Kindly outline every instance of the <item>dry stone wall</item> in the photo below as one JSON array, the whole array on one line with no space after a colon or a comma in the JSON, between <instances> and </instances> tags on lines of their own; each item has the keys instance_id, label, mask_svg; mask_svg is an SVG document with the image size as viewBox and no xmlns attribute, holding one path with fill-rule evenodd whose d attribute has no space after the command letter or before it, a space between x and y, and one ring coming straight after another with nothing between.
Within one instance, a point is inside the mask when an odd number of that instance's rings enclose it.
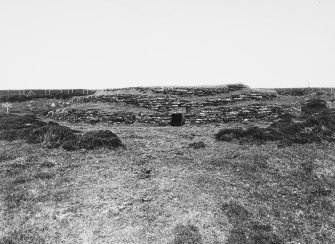
<instances>
[{"instance_id":1,"label":"dry stone wall","mask_svg":"<svg viewBox=\"0 0 335 244\"><path fill-rule=\"evenodd\" d=\"M185 96L210 96L228 93L241 90L245 88L247 88L248 87L242 84L235 84L233 85L229 85L225 87L212 88L190 87L185 87L163 88L148 88L142 87L132 88L142 92L150 92L158 94L170 95Z\"/></svg>"},{"instance_id":2,"label":"dry stone wall","mask_svg":"<svg viewBox=\"0 0 335 244\"><path fill-rule=\"evenodd\" d=\"M231 122L233 121L235 122L250 121L258 119L269 120L274 120L280 115L284 113L288 113L292 114L296 112L294 108L288 106L278 105L271 105L255 104L247 106L239 107L229 107L209 108L205 108L201 110L196 114L188 114L185 116L188 123L193 124L221 123Z\"/></svg>"},{"instance_id":3,"label":"dry stone wall","mask_svg":"<svg viewBox=\"0 0 335 244\"><path fill-rule=\"evenodd\" d=\"M295 109L288 106L276 105L269 105L256 104L240 107L224 107L206 108L202 109L196 113L191 113L185 114L186 124L197 124L220 123L224 123L234 121L250 121L258 119L271 120L275 119L280 115L284 113L294 113ZM85 110L81 109L63 109L57 111L53 116L55 119L73 122L82 122L93 123L103 122L111 124L132 124L136 122L138 123L164 126L169 125L170 119L170 115L165 113L144 113L122 112L107 112L96 109L89 109Z\"/></svg>"},{"instance_id":4,"label":"dry stone wall","mask_svg":"<svg viewBox=\"0 0 335 244\"><path fill-rule=\"evenodd\" d=\"M277 96L273 94L253 93L247 94L238 94L232 95L228 97L211 98L200 101L191 101L183 99L179 99L177 96L171 95L159 96L155 96L132 94L124 94L102 95L94 95L83 97L76 97L71 101L74 103L100 102L111 103L116 103L120 102L128 104L146 108L156 111L165 113L171 111L175 110L177 108L184 108L188 111L192 110L192 108L197 108L209 106L220 106L243 101L257 100L257 101L274 99Z\"/></svg>"},{"instance_id":5,"label":"dry stone wall","mask_svg":"<svg viewBox=\"0 0 335 244\"><path fill-rule=\"evenodd\" d=\"M92 123L92 124L100 122L104 122L114 124L133 124L136 120L136 115L131 112L108 112L102 111L98 109L90 109L84 110L71 108L69 109L64 109L56 111L53 115L54 118L60 120L64 120L72 122L81 122Z\"/></svg>"},{"instance_id":6,"label":"dry stone wall","mask_svg":"<svg viewBox=\"0 0 335 244\"><path fill-rule=\"evenodd\" d=\"M240 89L235 86L222 88L134 88L127 94L125 89L121 89L116 92L104 94L99 94L82 97L74 97L72 103L123 103L139 107L150 109L148 112L108 112L97 109L84 109L68 108L53 114L56 119L77 122L86 122L91 123L104 122L114 124L126 124L139 123L155 125L169 125L171 113L182 112L185 116L186 120L186 124L222 123L232 121L241 121L257 119L273 119L285 112L289 112L290 108L277 105L271 105L257 104L233 107L223 106L238 102L245 101L250 101L269 100L276 97L276 93L270 93L258 92L250 90L246 93L229 94L224 96L217 96L214 98L206 98L205 96L216 95L229 92ZM186 99L186 96L201 96L201 99Z\"/></svg>"}]
</instances>

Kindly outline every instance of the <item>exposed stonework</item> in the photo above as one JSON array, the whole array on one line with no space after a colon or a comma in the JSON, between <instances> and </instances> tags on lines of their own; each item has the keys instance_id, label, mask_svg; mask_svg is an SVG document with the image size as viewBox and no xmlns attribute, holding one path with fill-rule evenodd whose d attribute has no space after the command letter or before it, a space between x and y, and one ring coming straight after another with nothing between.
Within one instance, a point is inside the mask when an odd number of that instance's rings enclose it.
<instances>
[{"instance_id":1,"label":"exposed stonework","mask_svg":"<svg viewBox=\"0 0 335 244\"><path fill-rule=\"evenodd\" d=\"M222 123L234 121L246 121L258 119L269 120L275 119L280 115L284 113L294 113L295 109L288 106L276 105L271 105L255 104L247 106L239 107L226 107L210 108L206 108L202 109L199 113L195 114L189 114L185 115L187 122L193 124L218 123Z\"/></svg>"},{"instance_id":2,"label":"exposed stonework","mask_svg":"<svg viewBox=\"0 0 335 244\"><path fill-rule=\"evenodd\" d=\"M283 113L293 113L294 109L288 106L270 105L255 104L253 105L238 107L225 107L205 108L196 113L185 114L186 124L196 124L219 123L223 123L233 121L242 121L259 119L272 120L276 118ZM54 118L61 120L66 120L72 122L83 122L92 123L103 122L113 124L131 124L136 122L139 123L164 126L169 124L171 118L169 114L157 113L144 113L122 112L107 112L96 109L80 110L82 109L63 109L54 113Z\"/></svg>"},{"instance_id":3,"label":"exposed stonework","mask_svg":"<svg viewBox=\"0 0 335 244\"><path fill-rule=\"evenodd\" d=\"M127 124L131 124L135 122L136 120L136 116L134 113L130 112L106 112L96 109L91 109L83 110L70 108L68 109L64 109L56 111L53 116L55 119L62 120L66 120L72 122L84 122L91 123L104 122L114 124L120 124L122 123Z\"/></svg>"},{"instance_id":4,"label":"exposed stonework","mask_svg":"<svg viewBox=\"0 0 335 244\"><path fill-rule=\"evenodd\" d=\"M192 108L196 108L210 106L220 106L243 101L254 100L268 100L272 99L277 96L274 94L252 93L248 94L234 94L228 97L211 98L200 101L191 101L179 98L175 96L155 96L132 94L124 94L102 95L94 95L83 97L76 97L71 101L74 103L85 103L90 102L97 103L95 102L115 103L120 102L150 109L152 110L166 113L177 108L184 108L187 110L191 110Z\"/></svg>"},{"instance_id":5,"label":"exposed stonework","mask_svg":"<svg viewBox=\"0 0 335 244\"><path fill-rule=\"evenodd\" d=\"M238 121L251 120L260 118L267 119L271 119L275 118L280 114L289 110L286 106L257 104L231 107L223 106L245 101L254 101L271 100L278 95L274 92L266 92L248 89L243 86L230 86L221 88L137 88L117 89L110 91L101 91L94 95L83 97L76 97L71 101L75 104L78 103L104 103L123 104L127 104L134 108L147 108L148 112L136 112L136 110L121 112L106 112L105 110L97 108L91 109L78 109L70 107L64 110L55 112L53 116L57 119L75 122L81 121L90 123L105 122L113 124L126 124L139 123L155 125L169 125L172 113L180 113L184 114L186 120L186 124L222 123L230 121ZM239 90L239 92L230 94L226 93ZM225 93L225 95L220 96L218 95Z\"/></svg>"},{"instance_id":6,"label":"exposed stonework","mask_svg":"<svg viewBox=\"0 0 335 244\"><path fill-rule=\"evenodd\" d=\"M150 92L158 94L170 95L187 96L210 96L228 93L241 90L245 88L247 88L248 87L242 84L235 84L233 85L228 85L224 87L219 87L217 88L213 87L209 88L201 87L184 87L152 88L138 87L133 89L135 89L144 92L150 91Z\"/></svg>"}]
</instances>

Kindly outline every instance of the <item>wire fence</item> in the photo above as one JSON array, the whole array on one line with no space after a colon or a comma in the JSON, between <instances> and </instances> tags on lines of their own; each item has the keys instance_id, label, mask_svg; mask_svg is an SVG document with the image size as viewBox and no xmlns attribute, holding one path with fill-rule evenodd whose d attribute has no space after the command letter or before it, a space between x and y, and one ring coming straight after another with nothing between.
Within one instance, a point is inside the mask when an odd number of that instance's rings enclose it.
<instances>
[{"instance_id":1,"label":"wire fence","mask_svg":"<svg viewBox=\"0 0 335 244\"><path fill-rule=\"evenodd\" d=\"M65 94L71 96L75 96L88 95L92 94L97 90L81 89L49 89L37 89L39 90L32 89L34 90L0 90L0 97L22 96L33 97L38 97L45 96L45 97Z\"/></svg>"}]
</instances>

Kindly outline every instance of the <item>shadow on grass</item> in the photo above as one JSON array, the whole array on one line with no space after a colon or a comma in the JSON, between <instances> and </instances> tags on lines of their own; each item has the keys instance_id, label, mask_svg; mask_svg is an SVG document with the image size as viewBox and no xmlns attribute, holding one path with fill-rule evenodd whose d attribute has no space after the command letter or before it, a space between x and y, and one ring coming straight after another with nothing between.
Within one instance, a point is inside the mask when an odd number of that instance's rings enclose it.
<instances>
[{"instance_id":1,"label":"shadow on grass","mask_svg":"<svg viewBox=\"0 0 335 244\"><path fill-rule=\"evenodd\" d=\"M47 243L44 238L43 238L39 235L37 231L32 230L28 230L22 231L23 230L17 231L17 230L8 234L0 239L0 244L20 244L27 243L42 244Z\"/></svg>"},{"instance_id":2,"label":"shadow on grass","mask_svg":"<svg viewBox=\"0 0 335 244\"><path fill-rule=\"evenodd\" d=\"M15 157L14 156L3 153L1 153L0 156L0 163L15 159Z\"/></svg>"},{"instance_id":3,"label":"shadow on grass","mask_svg":"<svg viewBox=\"0 0 335 244\"><path fill-rule=\"evenodd\" d=\"M35 179L44 180L48 180L54 177L55 175L54 173L48 172L39 172L35 174L34 177Z\"/></svg>"},{"instance_id":4,"label":"shadow on grass","mask_svg":"<svg viewBox=\"0 0 335 244\"><path fill-rule=\"evenodd\" d=\"M264 224L253 220L253 214L248 211L243 205L237 202L231 201L232 202L225 203L221 206L221 210L225 213L229 221L232 226L232 231L231 229L230 235L227 241L227 244L280 244L285 243L279 237L278 235L274 233L272 226L269 224Z\"/></svg>"},{"instance_id":5,"label":"shadow on grass","mask_svg":"<svg viewBox=\"0 0 335 244\"><path fill-rule=\"evenodd\" d=\"M203 243L201 235L200 235L198 227L189 224L187 225L177 225L174 229L174 237L173 244L201 244Z\"/></svg>"}]
</instances>

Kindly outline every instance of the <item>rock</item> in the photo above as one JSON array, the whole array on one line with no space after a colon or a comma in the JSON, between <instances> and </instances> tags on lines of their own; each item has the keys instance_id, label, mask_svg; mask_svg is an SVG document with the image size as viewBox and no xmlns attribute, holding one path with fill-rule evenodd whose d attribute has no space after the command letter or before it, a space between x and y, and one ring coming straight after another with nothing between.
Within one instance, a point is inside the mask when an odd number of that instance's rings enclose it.
<instances>
[{"instance_id":1,"label":"rock","mask_svg":"<svg viewBox=\"0 0 335 244\"><path fill-rule=\"evenodd\" d=\"M130 201L127 201L123 203L123 205L128 206L134 204Z\"/></svg>"},{"instance_id":2,"label":"rock","mask_svg":"<svg viewBox=\"0 0 335 244\"><path fill-rule=\"evenodd\" d=\"M127 207L123 205L122 205L117 208L121 211L125 209Z\"/></svg>"},{"instance_id":3,"label":"rock","mask_svg":"<svg viewBox=\"0 0 335 244\"><path fill-rule=\"evenodd\" d=\"M119 208L115 207L113 207L108 210L108 215L110 216L114 216L119 214L120 212Z\"/></svg>"},{"instance_id":4,"label":"rock","mask_svg":"<svg viewBox=\"0 0 335 244\"><path fill-rule=\"evenodd\" d=\"M153 200L153 197L149 196L146 196L142 197L141 201L144 202L149 202Z\"/></svg>"}]
</instances>

